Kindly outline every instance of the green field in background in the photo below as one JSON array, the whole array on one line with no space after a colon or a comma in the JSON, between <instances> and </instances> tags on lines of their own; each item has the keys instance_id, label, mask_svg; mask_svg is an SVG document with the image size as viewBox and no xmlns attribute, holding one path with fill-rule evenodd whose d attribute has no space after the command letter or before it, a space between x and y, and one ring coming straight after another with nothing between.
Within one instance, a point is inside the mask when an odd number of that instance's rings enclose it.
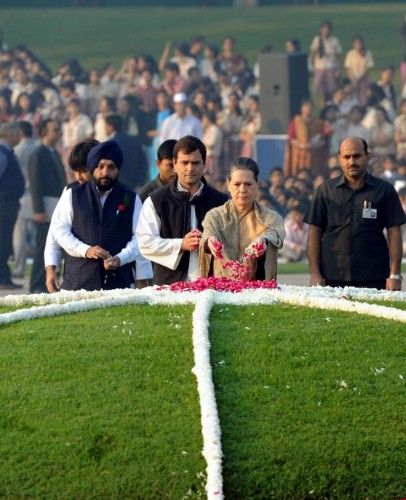
<instances>
[{"instance_id":1,"label":"green field in background","mask_svg":"<svg viewBox=\"0 0 406 500\"><path fill-rule=\"evenodd\" d=\"M77 56L86 69L100 66L110 60L119 68L123 58L135 53L147 52L159 59L165 41L171 40L175 44L199 34L205 35L207 43L219 44L225 35L233 35L237 42L237 49L247 55L251 64L255 62L260 51L265 45L273 44L275 51L284 51L284 43L287 38L296 37L301 41L303 50L307 51L313 36L317 34L319 23L328 18L333 22L334 32L341 40L345 52L350 48L352 37L359 34L364 36L367 47L372 51L375 61L372 77L376 78L381 67L392 63L397 69L402 57L400 29L405 8L402 4L347 5L315 6L264 7L256 9L216 8L131 8L79 9L2 9L0 25L4 31L6 40L10 46L25 43L50 65L54 72L64 59ZM397 72L397 82L401 81Z\"/></svg>"}]
</instances>

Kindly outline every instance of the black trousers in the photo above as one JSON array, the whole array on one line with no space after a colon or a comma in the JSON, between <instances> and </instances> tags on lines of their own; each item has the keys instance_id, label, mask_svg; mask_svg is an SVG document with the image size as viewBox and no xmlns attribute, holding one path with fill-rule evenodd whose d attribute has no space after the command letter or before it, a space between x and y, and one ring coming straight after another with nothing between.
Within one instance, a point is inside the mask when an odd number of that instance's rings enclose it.
<instances>
[{"instance_id":1,"label":"black trousers","mask_svg":"<svg viewBox=\"0 0 406 500\"><path fill-rule=\"evenodd\" d=\"M9 284L11 281L11 273L7 263L10 256L13 252L12 244L13 240L13 232L20 206L18 200L16 201L0 201L0 284Z\"/></svg>"},{"instance_id":2,"label":"black trousers","mask_svg":"<svg viewBox=\"0 0 406 500\"><path fill-rule=\"evenodd\" d=\"M386 279L381 280L367 281L358 281L352 282L334 281L325 279L325 285L333 287L346 287L346 286L350 287L363 288L375 288L379 290L386 290Z\"/></svg>"},{"instance_id":3,"label":"black trousers","mask_svg":"<svg viewBox=\"0 0 406 500\"><path fill-rule=\"evenodd\" d=\"M36 233L36 247L34 255L31 278L30 281L30 293L48 293L46 286L46 277L44 259L44 253L47 236L50 224L48 222L43 224L35 223Z\"/></svg>"}]
</instances>

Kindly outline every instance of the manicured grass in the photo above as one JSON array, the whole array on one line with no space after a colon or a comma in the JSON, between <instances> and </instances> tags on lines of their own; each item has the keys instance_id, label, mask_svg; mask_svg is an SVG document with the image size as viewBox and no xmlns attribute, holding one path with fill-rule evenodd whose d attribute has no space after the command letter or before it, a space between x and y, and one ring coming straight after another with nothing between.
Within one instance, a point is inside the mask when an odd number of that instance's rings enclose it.
<instances>
[{"instance_id":1,"label":"manicured grass","mask_svg":"<svg viewBox=\"0 0 406 500\"><path fill-rule=\"evenodd\" d=\"M189 491L204 492L204 480L196 475L204 472L206 465L201 455L202 445L199 408L195 377L190 373L193 362L191 338L191 307L134 306L126 308L104 309L76 315L24 322L0 327L1 350L0 355L0 453L2 460L0 479L0 496L11 498L181 498Z\"/></svg>"},{"instance_id":2,"label":"manicured grass","mask_svg":"<svg viewBox=\"0 0 406 500\"><path fill-rule=\"evenodd\" d=\"M182 498L190 489L189 497L204 495L204 462L201 455L200 411L192 369L191 322L192 306L142 306L109 309L0 326L1 349L0 355L0 453L2 457L0 495L12 498ZM404 324L362 316L280 305L241 307L217 305L211 312L212 363L222 432L225 498L395 498L404 496L406 421L404 414L406 373Z\"/></svg>"},{"instance_id":3,"label":"manicured grass","mask_svg":"<svg viewBox=\"0 0 406 500\"><path fill-rule=\"evenodd\" d=\"M300 262L282 263L278 263L278 275L289 274L305 274L309 273L309 266L307 261L302 261Z\"/></svg>"},{"instance_id":4,"label":"manicured grass","mask_svg":"<svg viewBox=\"0 0 406 500\"><path fill-rule=\"evenodd\" d=\"M385 3L370 5L351 4L328 6L278 6L255 9L212 8L136 8L74 9L1 9L1 24L9 45L13 46L19 43L25 43L41 56L55 70L62 61L70 57L78 57L86 68L97 67L108 61L113 61L119 68L123 59L133 53L150 52L158 59L166 40L172 40L174 44L190 39L198 33L206 36L207 42L219 44L225 35L231 34L237 39L237 49L246 54L252 64L256 61L259 53L265 45L273 44L275 51L283 51L286 38L297 37L301 42L303 49L307 51L313 37L317 33L320 22L327 18L333 21L335 32L342 42L344 51L349 50L353 36L362 34L375 59L375 67L372 71L372 78L377 78L380 68L388 64L398 65L401 59L401 42L400 31L404 9L402 4Z\"/></svg>"},{"instance_id":5,"label":"manicured grass","mask_svg":"<svg viewBox=\"0 0 406 500\"><path fill-rule=\"evenodd\" d=\"M406 463L403 456L406 445L405 389L406 373L404 324L348 314L279 305L270 307L245 307L217 306L211 314L212 356L222 432L224 463L225 496L232 499L261 498L293 499L302 498L396 498L405 496Z\"/></svg>"}]
</instances>

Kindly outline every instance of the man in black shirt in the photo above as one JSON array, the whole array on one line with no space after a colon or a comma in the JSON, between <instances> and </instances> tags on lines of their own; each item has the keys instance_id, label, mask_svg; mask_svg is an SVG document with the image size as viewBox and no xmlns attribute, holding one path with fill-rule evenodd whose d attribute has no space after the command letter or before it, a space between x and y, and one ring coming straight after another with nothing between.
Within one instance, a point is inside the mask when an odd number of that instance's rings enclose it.
<instances>
[{"instance_id":1,"label":"man in black shirt","mask_svg":"<svg viewBox=\"0 0 406 500\"><path fill-rule=\"evenodd\" d=\"M156 166L159 171L159 173L156 178L144 185L137 193L143 204L145 199L153 192L170 183L176 175L173 162L173 150L177 141L173 139L168 139L161 144L158 149L157 154Z\"/></svg>"},{"instance_id":2,"label":"man in black shirt","mask_svg":"<svg viewBox=\"0 0 406 500\"><path fill-rule=\"evenodd\" d=\"M325 182L316 190L313 201L304 218L305 222L310 224L307 248L310 270L310 285L317 285L365 287L392 290L401 290L401 271L402 245L401 226L406 220L398 195L391 184L368 173L367 167L370 156L366 142L359 137L350 137L343 140L340 146L338 159L344 175ZM386 227L387 233L387 242L383 232Z\"/></svg>"}]
</instances>

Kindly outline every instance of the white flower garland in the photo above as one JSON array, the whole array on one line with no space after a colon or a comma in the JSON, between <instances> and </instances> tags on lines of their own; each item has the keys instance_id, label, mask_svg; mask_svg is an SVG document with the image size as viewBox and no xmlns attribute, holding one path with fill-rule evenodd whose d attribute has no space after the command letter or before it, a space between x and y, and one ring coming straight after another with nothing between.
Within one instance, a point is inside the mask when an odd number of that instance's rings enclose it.
<instances>
[{"instance_id":1,"label":"white flower garland","mask_svg":"<svg viewBox=\"0 0 406 500\"><path fill-rule=\"evenodd\" d=\"M195 303L199 295L191 292L173 293L166 290L157 291L155 286L141 290L125 289L106 291L94 291L90 292L83 290L73 292L69 291L63 291L53 294L9 295L0 299L0 307L39 306L65 304L71 302L86 301L90 299L107 298L112 298L112 305L125 305L138 302L140 294L143 298L148 296L147 302L156 303L178 304L183 303ZM406 302L406 292L394 292L372 289L362 289L351 287L340 288L324 287L310 287L281 285L279 289L284 295L288 293L304 295L311 297L330 298L346 298L355 300L388 302L395 301ZM240 297L241 302L247 300L245 295L254 293L258 297L258 292L265 292L266 295L279 292L271 290L252 290L236 294L222 293L215 303L227 302L231 296ZM115 303L118 298L129 300L122 304ZM236 299L231 299L234 304Z\"/></svg>"},{"instance_id":2,"label":"white flower garland","mask_svg":"<svg viewBox=\"0 0 406 500\"><path fill-rule=\"evenodd\" d=\"M347 300L346 299L385 301L399 301L406 302L406 292L389 292L369 289L317 287L281 286L279 290L255 289L233 294L209 290L198 293L189 292L175 293L166 290L158 291L153 287L140 290L129 290L61 292L57 294L22 295L8 296L0 300L0 307L14 307L32 305L37 307L0 314L0 324L64 314L71 314L106 307L140 304L165 304L169 305L184 304L196 304L193 316L193 344L195 365L192 371L197 379L197 386L200 400L203 443L203 455L207 463L207 477L206 490L209 499L223 499L221 431L215 396L210 360L209 317L212 306L216 304L248 305L255 304L269 305L279 303L323 309L357 313L397 321L406 322L406 311L395 308Z\"/></svg>"},{"instance_id":3,"label":"white flower garland","mask_svg":"<svg viewBox=\"0 0 406 500\"><path fill-rule=\"evenodd\" d=\"M206 291L199 294L199 295L193 315L193 342L195 365L192 371L197 379L197 386L200 399L201 418L201 422L203 441L203 449L202 453L206 461L207 465L206 471L207 473L206 492L209 499L223 499L222 459L221 436L221 431L215 395L210 358L209 323L209 317L212 306L215 302L216 292L212 291Z\"/></svg>"}]
</instances>

